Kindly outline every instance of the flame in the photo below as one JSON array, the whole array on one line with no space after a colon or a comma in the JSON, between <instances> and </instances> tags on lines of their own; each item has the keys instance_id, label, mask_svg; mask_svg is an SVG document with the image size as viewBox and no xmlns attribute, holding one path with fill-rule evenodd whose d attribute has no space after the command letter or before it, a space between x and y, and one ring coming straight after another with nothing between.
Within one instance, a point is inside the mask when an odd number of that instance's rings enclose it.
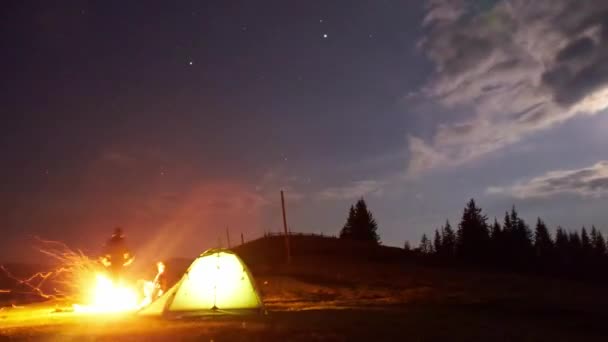
<instances>
[{"instance_id":1,"label":"flame","mask_svg":"<svg viewBox=\"0 0 608 342\"><path fill-rule=\"evenodd\" d=\"M92 292L92 297L89 304L83 305L74 305L75 312L92 313L108 313L133 312L140 308L139 297L137 291L133 288L121 283L116 284L107 276L101 273L96 275L96 281L94 290Z\"/></svg>"},{"instance_id":2,"label":"flame","mask_svg":"<svg viewBox=\"0 0 608 342\"><path fill-rule=\"evenodd\" d=\"M160 285L159 279L163 274L165 270L165 264L158 261L157 266L158 273L153 281L143 281L143 287L139 292L135 288L120 282L116 283L109 277L102 273L97 273L95 279L96 279L89 304L83 305L77 304L73 305L74 311L82 313L111 313L134 312L148 305L155 299L162 295L163 291Z\"/></svg>"}]
</instances>

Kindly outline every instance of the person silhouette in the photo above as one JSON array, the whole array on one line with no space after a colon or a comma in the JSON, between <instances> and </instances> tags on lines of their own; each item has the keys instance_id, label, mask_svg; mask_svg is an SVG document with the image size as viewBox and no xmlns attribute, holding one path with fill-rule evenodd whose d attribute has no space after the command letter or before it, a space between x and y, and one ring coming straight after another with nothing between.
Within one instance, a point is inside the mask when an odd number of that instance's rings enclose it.
<instances>
[{"instance_id":1,"label":"person silhouette","mask_svg":"<svg viewBox=\"0 0 608 342\"><path fill-rule=\"evenodd\" d=\"M111 278L116 282L122 281L123 273L124 268L132 263L134 259L134 257L127 247L122 228L116 227L112 235L105 245L103 254L101 258L101 262L106 268L110 274Z\"/></svg>"}]
</instances>

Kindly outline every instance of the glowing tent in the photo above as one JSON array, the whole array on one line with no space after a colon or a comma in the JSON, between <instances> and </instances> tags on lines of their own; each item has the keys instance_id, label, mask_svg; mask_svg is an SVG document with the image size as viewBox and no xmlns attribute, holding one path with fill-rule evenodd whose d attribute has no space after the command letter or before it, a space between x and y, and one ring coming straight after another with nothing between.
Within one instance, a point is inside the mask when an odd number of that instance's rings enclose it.
<instances>
[{"instance_id":1,"label":"glowing tent","mask_svg":"<svg viewBox=\"0 0 608 342\"><path fill-rule=\"evenodd\" d=\"M253 312L262 310L263 306L255 286L253 278L245 265L237 255L228 250L212 249L202 254L193 262L184 275L175 285L159 298L146 307L139 311L140 315L182 316L211 314L216 313Z\"/></svg>"}]
</instances>

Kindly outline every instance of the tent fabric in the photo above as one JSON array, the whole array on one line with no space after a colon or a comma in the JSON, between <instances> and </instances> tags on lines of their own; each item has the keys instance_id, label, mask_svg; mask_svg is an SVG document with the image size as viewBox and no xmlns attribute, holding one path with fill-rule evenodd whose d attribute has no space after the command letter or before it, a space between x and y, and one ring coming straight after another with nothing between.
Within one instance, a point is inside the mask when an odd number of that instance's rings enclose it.
<instances>
[{"instance_id":1,"label":"tent fabric","mask_svg":"<svg viewBox=\"0 0 608 342\"><path fill-rule=\"evenodd\" d=\"M146 307L139 311L139 315L189 315L240 312L253 311L264 309L250 272L240 258L234 253L228 250L214 249L201 254L190 266L184 275L175 285L159 298Z\"/></svg>"}]
</instances>

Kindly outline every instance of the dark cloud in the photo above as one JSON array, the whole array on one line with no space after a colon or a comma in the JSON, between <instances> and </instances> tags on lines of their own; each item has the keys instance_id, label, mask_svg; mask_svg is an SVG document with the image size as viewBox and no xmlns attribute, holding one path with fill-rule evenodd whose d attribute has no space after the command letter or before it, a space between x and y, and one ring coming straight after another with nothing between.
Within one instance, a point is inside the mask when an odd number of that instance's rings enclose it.
<instances>
[{"instance_id":1,"label":"dark cloud","mask_svg":"<svg viewBox=\"0 0 608 342\"><path fill-rule=\"evenodd\" d=\"M598 197L608 195L608 161L603 161L586 168L575 170L568 170L552 171L540 176L524 182L519 182L507 187L490 187L487 192L495 194L505 194L519 198L549 197L560 194L573 194L588 197Z\"/></svg>"},{"instance_id":2,"label":"dark cloud","mask_svg":"<svg viewBox=\"0 0 608 342\"><path fill-rule=\"evenodd\" d=\"M559 62L569 61L574 59L583 58L588 56L592 54L595 48L595 43L591 38L587 37L582 38L574 41L561 50L555 59Z\"/></svg>"},{"instance_id":3,"label":"dark cloud","mask_svg":"<svg viewBox=\"0 0 608 342\"><path fill-rule=\"evenodd\" d=\"M580 101L591 93L604 87L608 84L608 58L605 57L592 64L586 66L576 73L570 71L566 72L562 70L561 78L559 82L551 84L554 94L554 98L556 102L563 106L570 106Z\"/></svg>"},{"instance_id":4,"label":"dark cloud","mask_svg":"<svg viewBox=\"0 0 608 342\"><path fill-rule=\"evenodd\" d=\"M450 43L461 48L453 50L451 54L447 55L441 71L450 74L456 74L465 72L478 63L489 56L492 50L492 44L489 40L476 37L472 37L464 35L455 35Z\"/></svg>"},{"instance_id":5,"label":"dark cloud","mask_svg":"<svg viewBox=\"0 0 608 342\"><path fill-rule=\"evenodd\" d=\"M471 115L460 122L438 125L436 134L429 143L417 138L410 146L411 159L409 170L413 174L443 164L458 165L478 158L580 114L596 113L608 107L608 2L568 0L540 1L515 0L490 2L482 9L468 1L430 0L429 12L424 22L427 33L419 46L436 65L436 71L425 88L424 96L451 110L469 110Z\"/></svg>"}]
</instances>

